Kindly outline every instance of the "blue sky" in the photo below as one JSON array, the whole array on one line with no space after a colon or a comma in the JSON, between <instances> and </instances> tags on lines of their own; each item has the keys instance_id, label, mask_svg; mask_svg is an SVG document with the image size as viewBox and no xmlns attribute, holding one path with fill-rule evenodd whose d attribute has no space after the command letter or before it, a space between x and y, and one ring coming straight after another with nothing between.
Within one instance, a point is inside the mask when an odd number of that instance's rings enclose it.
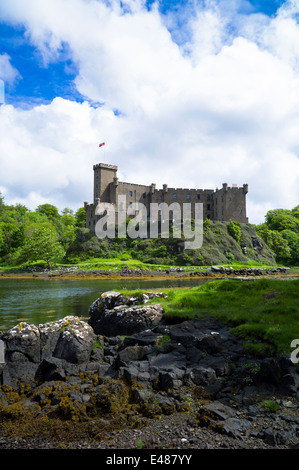
<instances>
[{"instance_id":1,"label":"blue sky","mask_svg":"<svg viewBox=\"0 0 299 470\"><path fill-rule=\"evenodd\" d=\"M194 0L176 2L168 0L159 2L138 0L53 0L49 2L27 0L25 10L21 0L2 0L0 4L0 77L5 85L5 103L0 108L0 189L8 203L22 202L33 210L39 203L52 202L61 210L66 206L76 209L92 199L92 165L100 161L119 165L119 180L179 187L216 188L226 181L229 185L249 183L248 216L253 223L262 222L267 210L278 207L291 208L298 204L299 106L299 2L295 0ZM97 148L100 141L106 141L105 149Z\"/></svg>"},{"instance_id":2,"label":"blue sky","mask_svg":"<svg viewBox=\"0 0 299 470\"><path fill-rule=\"evenodd\" d=\"M63 46L55 60L45 64L42 56L35 46L32 45L29 39L24 37L26 29L21 25L14 25L8 22L0 22L0 29L1 33L0 42L0 53L7 53L11 58L11 65L16 68L20 74L14 84L7 83L6 88L6 103L27 108L38 104L51 102L57 96L77 101L84 101L84 97L79 93L74 84L74 80L78 71L76 64L72 60L71 53L67 44L63 44ZM263 13L267 15L274 15L279 7L283 4L282 0L254 0L240 3L238 11L245 14L259 13ZM184 7L191 4L189 0L175 1L167 0L160 2L159 9L162 14L166 15L170 12L177 12L179 16ZM149 0L147 4L148 10L156 2L153 0Z\"/></svg>"}]
</instances>

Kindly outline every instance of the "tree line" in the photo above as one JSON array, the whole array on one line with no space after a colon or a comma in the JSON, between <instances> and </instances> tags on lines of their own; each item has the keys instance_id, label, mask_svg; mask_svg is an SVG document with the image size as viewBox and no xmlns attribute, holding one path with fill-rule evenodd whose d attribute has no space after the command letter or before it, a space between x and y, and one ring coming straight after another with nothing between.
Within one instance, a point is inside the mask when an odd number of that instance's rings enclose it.
<instances>
[{"instance_id":1,"label":"tree line","mask_svg":"<svg viewBox=\"0 0 299 470\"><path fill-rule=\"evenodd\" d=\"M76 238L78 228L85 227L86 221L86 214L83 207L78 209L75 213L72 209L65 208L60 215L58 210L54 205L48 204L39 205L33 212L21 204L11 205L6 205L3 197L0 192L0 260L2 264L14 266L21 265L25 265L33 261L42 260L50 267L53 260L62 260L69 246Z\"/></svg>"},{"instance_id":2,"label":"tree line","mask_svg":"<svg viewBox=\"0 0 299 470\"><path fill-rule=\"evenodd\" d=\"M276 209L268 211L265 217L265 222L256 226L257 234L263 239L270 249L274 252L277 262L287 263L293 265L299 265L299 205L290 210L282 209Z\"/></svg>"},{"instance_id":3,"label":"tree line","mask_svg":"<svg viewBox=\"0 0 299 470\"><path fill-rule=\"evenodd\" d=\"M33 212L21 204L11 205L6 205L0 192L0 264L10 266L29 265L33 262L42 260L49 269L53 261L64 262L72 262L72 256L67 254L72 246L80 246L80 238L86 225L86 214L83 206L75 212L67 207L60 212L53 204L40 204ZM276 209L268 211L265 217L265 222L255 226L256 232L274 253L278 263L286 263L292 265L299 265L299 205L290 210L282 209ZM231 224L230 230L237 230L236 224ZM156 249L162 250L166 251L166 246L160 246ZM234 238L239 234L233 233ZM92 258L92 249L89 253ZM132 243L138 243L137 239ZM86 252L83 258L86 259Z\"/></svg>"}]
</instances>

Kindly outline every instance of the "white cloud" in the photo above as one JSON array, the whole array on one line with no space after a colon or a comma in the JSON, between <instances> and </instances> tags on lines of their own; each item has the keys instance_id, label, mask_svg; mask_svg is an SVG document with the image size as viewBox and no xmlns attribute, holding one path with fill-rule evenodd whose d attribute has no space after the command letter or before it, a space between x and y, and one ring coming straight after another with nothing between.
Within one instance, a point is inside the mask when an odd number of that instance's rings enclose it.
<instances>
[{"instance_id":1,"label":"white cloud","mask_svg":"<svg viewBox=\"0 0 299 470\"><path fill-rule=\"evenodd\" d=\"M53 0L49 3L28 0L24 9L20 0L2 0L0 13L4 19L25 24L28 37L44 56L45 63L56 60L63 43L67 42L78 69L75 85L89 102L101 102L106 105L95 109L87 102L80 104L57 98L49 105L36 107L28 111L5 106L0 109L0 156L1 172L0 183L15 200L14 194L33 203L39 193L42 200L47 197L61 209L66 206L78 207L92 198L92 165L101 160L119 165L119 179L147 184L153 182L178 187L219 187L224 183L249 184L248 213L251 222L262 222L266 209L298 205L299 97L298 87L299 29L296 17L299 9L296 1L286 3L273 18L250 13L249 4L240 0L210 1L203 7L196 4L186 19L185 32L177 29L178 17L162 18L155 6L151 12L143 8L143 1L129 0L122 10L117 1L106 3L93 0ZM106 150L98 149L97 143L106 139ZM172 39L181 36L179 45ZM113 109L119 110L122 114L115 116ZM167 29L171 23L172 32Z\"/></svg>"},{"instance_id":2,"label":"white cloud","mask_svg":"<svg viewBox=\"0 0 299 470\"><path fill-rule=\"evenodd\" d=\"M15 81L16 80L20 78L20 75L18 71L12 66L10 62L11 58L8 54L4 53L5 54L0 55L0 79L9 84L12 85Z\"/></svg>"}]
</instances>

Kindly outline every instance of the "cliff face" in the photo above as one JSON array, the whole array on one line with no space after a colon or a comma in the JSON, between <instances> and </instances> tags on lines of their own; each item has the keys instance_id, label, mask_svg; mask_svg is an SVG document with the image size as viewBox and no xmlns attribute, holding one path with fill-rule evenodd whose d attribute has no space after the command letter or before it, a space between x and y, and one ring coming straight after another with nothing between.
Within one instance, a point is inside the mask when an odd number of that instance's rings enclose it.
<instances>
[{"instance_id":1,"label":"cliff face","mask_svg":"<svg viewBox=\"0 0 299 470\"><path fill-rule=\"evenodd\" d=\"M202 248L199 249L199 260L201 254L202 258L202 265L222 264L232 263L236 261L245 263L249 261L254 261L271 265L275 264L275 258L273 253L261 238L257 234L254 226L247 224L240 224L241 236L238 242L229 232L229 222L211 222L210 227L204 229L204 238Z\"/></svg>"}]
</instances>

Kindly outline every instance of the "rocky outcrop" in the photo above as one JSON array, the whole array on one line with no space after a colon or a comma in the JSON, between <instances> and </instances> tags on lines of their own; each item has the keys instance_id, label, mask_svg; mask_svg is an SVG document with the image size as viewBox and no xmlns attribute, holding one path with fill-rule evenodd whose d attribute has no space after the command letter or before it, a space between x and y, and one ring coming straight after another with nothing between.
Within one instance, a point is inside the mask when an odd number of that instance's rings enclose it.
<instances>
[{"instance_id":1,"label":"rocky outcrop","mask_svg":"<svg viewBox=\"0 0 299 470\"><path fill-rule=\"evenodd\" d=\"M32 383L55 378L60 379L73 372L79 372L81 368L85 368L90 359L91 352L96 340L96 336L91 326L81 320L77 317L70 316L56 322L45 323L38 326L21 323L1 335L5 351L5 362L1 368L1 384L11 385L19 380L29 381Z\"/></svg>"},{"instance_id":2,"label":"rocky outcrop","mask_svg":"<svg viewBox=\"0 0 299 470\"><path fill-rule=\"evenodd\" d=\"M209 276L213 275L218 276L232 276L230 277L238 276L255 277L261 276L276 275L285 274L291 268L285 267L281 267L273 268L275 267L263 268L248 268L242 267L244 268L235 269L231 267L217 266L211 266L211 267L203 270L195 271L189 273L190 276Z\"/></svg>"},{"instance_id":3,"label":"rocky outcrop","mask_svg":"<svg viewBox=\"0 0 299 470\"><path fill-rule=\"evenodd\" d=\"M122 413L121 421L126 426L140 426L144 419L182 411L195 411L198 424L238 439L251 428L246 419L241 419L230 409L232 401L240 409L248 409L265 395L281 394L295 400L299 395L299 377L294 365L286 355L275 358L253 358L244 353L242 343L230 333L227 327L212 319L187 321L167 326L160 304L146 305L149 298L148 293L134 297L125 297L116 292L109 292L99 298L90 308L90 325L76 317L67 317L61 320L37 326L21 323L0 336L0 340L4 346L4 363L0 365L0 413L12 406L7 391L10 387L20 393L27 386L26 398L22 397L22 408L31 410L36 415L62 416L73 420L106 419L109 414ZM296 423L290 422L292 436L296 436ZM271 428L268 433L262 433L271 441ZM207 407L202 405L203 398L208 401ZM122 331L121 336L114 331Z\"/></svg>"},{"instance_id":4,"label":"rocky outcrop","mask_svg":"<svg viewBox=\"0 0 299 470\"><path fill-rule=\"evenodd\" d=\"M136 303L145 302L150 298L149 296L155 294L143 294L141 298L126 296L115 291L103 293L92 305L89 310L90 318L89 323L93 328L96 334L100 334L112 336L119 335L127 335L153 328L159 324L163 316L163 309L160 304L142 305L135 305Z\"/></svg>"},{"instance_id":5,"label":"rocky outcrop","mask_svg":"<svg viewBox=\"0 0 299 470\"><path fill-rule=\"evenodd\" d=\"M11 385L20 379L38 383L49 380L66 380L67 376L82 372L94 372L103 377L114 378L125 378L130 384L134 381L148 387L155 387L165 391L170 389L193 385L201 387L213 397L225 396L224 390L229 386L234 388L236 394L245 395L249 389L249 398L253 389L296 396L299 389L299 377L294 366L288 357L256 359L244 354L242 344L232 335L226 327L211 319L188 321L173 325L166 325L161 322L161 312L155 313L151 321L157 322L159 318L161 323L149 329L146 320L142 332L137 320L135 332L127 336L96 334L92 326L76 317L67 317L61 320L36 326L21 323L0 336L5 348L5 363L1 365L1 384ZM108 312L115 312L118 295L109 294L101 298L100 305L104 302L109 306ZM139 312L145 307L139 306L136 314L139 321ZM105 325L105 332L109 334L108 321ZM127 316L127 323L132 326L131 317ZM135 310L131 307L127 307L123 310L131 309L130 316ZM110 321L111 332L116 326Z\"/></svg>"}]
</instances>

